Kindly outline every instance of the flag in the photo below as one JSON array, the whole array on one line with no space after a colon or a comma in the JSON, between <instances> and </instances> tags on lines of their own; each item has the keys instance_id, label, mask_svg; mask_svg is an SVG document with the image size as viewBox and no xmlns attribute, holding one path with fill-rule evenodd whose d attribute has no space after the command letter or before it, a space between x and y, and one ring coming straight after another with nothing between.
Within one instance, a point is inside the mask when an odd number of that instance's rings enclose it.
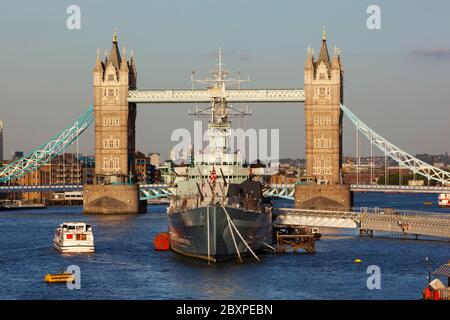
<instances>
[{"instance_id":1,"label":"flag","mask_svg":"<svg viewBox=\"0 0 450 320\"><path fill-rule=\"evenodd\" d=\"M214 166L213 166L210 176L210 182L212 183L217 181L217 176L216 171Z\"/></svg>"}]
</instances>

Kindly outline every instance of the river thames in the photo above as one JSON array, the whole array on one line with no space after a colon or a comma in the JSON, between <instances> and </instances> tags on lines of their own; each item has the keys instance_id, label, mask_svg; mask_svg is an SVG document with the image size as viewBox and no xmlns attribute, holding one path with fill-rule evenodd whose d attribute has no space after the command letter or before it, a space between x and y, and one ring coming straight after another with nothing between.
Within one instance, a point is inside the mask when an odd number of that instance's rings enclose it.
<instances>
[{"instance_id":1,"label":"river thames","mask_svg":"<svg viewBox=\"0 0 450 320\"><path fill-rule=\"evenodd\" d=\"M316 254L263 254L261 264L248 259L243 265L233 261L208 266L205 262L182 257L172 252L157 252L153 249L152 240L157 233L167 230L165 206L148 206L148 214L128 215L83 215L81 207L52 207L40 210L0 212L0 274L2 281L0 287L0 299L413 299L420 299L422 290L426 284L427 273L450 259L450 242L408 240L358 237L356 230L321 230L324 234L321 240L316 242ZM61 255L52 246L53 232L60 222L82 220L93 225L97 253L90 255ZM384 207L425 211L450 212L436 207L437 195L429 194L381 194L363 193L355 195L355 206ZM44 275L65 269L70 265L78 265L81 271L81 290L70 290L64 285L50 285L43 282ZM381 270L381 289L368 290L366 283L368 277L367 270L368 265L378 265ZM423 201L433 201L434 206L425 206ZM277 200L275 205L286 205L285 201ZM353 263L356 258L363 260L360 264ZM424 262L427 256L430 263Z\"/></svg>"}]
</instances>

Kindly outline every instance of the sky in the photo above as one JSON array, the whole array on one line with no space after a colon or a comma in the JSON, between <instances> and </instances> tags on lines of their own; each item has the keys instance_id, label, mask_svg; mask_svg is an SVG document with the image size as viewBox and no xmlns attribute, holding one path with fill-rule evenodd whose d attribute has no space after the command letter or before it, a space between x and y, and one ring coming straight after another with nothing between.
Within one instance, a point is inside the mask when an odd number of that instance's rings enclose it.
<instances>
[{"instance_id":1,"label":"sky","mask_svg":"<svg viewBox=\"0 0 450 320\"><path fill-rule=\"evenodd\" d=\"M435 0L432 5L423 1L363 1L287 1L198 0L142 1L22 1L3 2L0 16L0 118L4 123L4 152L6 158L15 150L31 151L69 125L92 104L92 73L98 46L103 51L111 47L113 28L117 29L119 45L135 52L139 89L191 88L190 76L193 69L201 77L216 67L219 47L223 50L225 67L236 75L239 70L242 77L251 76L246 88L303 88L303 71L308 45L320 51L322 27L326 27L328 47L339 46L344 67L344 103L361 119L378 133L411 154L424 153L438 154L450 151L450 77L450 18L450 2ZM193 120L187 113L194 105L138 105L137 134L137 149L143 152L160 152L165 158L175 143L170 141L171 132L178 127L193 130ZM245 128L280 128L280 157L304 158L304 112L302 104L251 104L252 116L245 121ZM348 120L344 120L344 155L355 154L355 128ZM81 8L81 30L70 30L66 27L67 7L74 4ZM381 10L381 30L369 30L366 25L368 5L377 4ZM93 132L92 127L80 140L79 151L86 154L93 153ZM369 144L362 142L363 151L369 151Z\"/></svg>"}]
</instances>

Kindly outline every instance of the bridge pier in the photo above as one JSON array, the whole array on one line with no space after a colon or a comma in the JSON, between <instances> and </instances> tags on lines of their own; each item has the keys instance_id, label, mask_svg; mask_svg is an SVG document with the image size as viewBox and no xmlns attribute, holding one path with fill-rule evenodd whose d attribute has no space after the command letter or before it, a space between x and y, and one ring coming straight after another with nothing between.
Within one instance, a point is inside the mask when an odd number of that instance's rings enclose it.
<instances>
[{"instance_id":1,"label":"bridge pier","mask_svg":"<svg viewBox=\"0 0 450 320\"><path fill-rule=\"evenodd\" d=\"M353 193L350 189L350 185L340 184L329 185L311 184L297 184L295 187L294 200L295 198L295 208L322 209L338 209L349 210L353 205Z\"/></svg>"},{"instance_id":2,"label":"bridge pier","mask_svg":"<svg viewBox=\"0 0 450 320\"><path fill-rule=\"evenodd\" d=\"M98 213L105 214L122 214L146 212L146 201L139 201L139 186L136 184L131 184L129 185L85 185L83 189L84 194L83 205L83 212L86 214Z\"/></svg>"}]
</instances>

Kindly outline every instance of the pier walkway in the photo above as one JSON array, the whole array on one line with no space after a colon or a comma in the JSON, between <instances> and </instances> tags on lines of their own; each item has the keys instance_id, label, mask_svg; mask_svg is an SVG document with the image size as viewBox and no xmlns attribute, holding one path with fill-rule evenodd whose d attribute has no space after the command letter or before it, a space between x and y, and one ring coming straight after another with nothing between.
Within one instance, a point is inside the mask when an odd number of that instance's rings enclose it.
<instances>
[{"instance_id":1,"label":"pier walkway","mask_svg":"<svg viewBox=\"0 0 450 320\"><path fill-rule=\"evenodd\" d=\"M280 208L275 210L277 217L276 222L280 224L302 225L311 226L337 228L347 228L358 229L361 235L366 235L373 236L373 232L392 233L400 234L404 236L414 235L417 239L420 236L445 238L450 240L450 214L445 214L388 209L372 208L354 208L350 211L344 211L337 209L322 210L316 209L306 209Z\"/></svg>"}]
</instances>

